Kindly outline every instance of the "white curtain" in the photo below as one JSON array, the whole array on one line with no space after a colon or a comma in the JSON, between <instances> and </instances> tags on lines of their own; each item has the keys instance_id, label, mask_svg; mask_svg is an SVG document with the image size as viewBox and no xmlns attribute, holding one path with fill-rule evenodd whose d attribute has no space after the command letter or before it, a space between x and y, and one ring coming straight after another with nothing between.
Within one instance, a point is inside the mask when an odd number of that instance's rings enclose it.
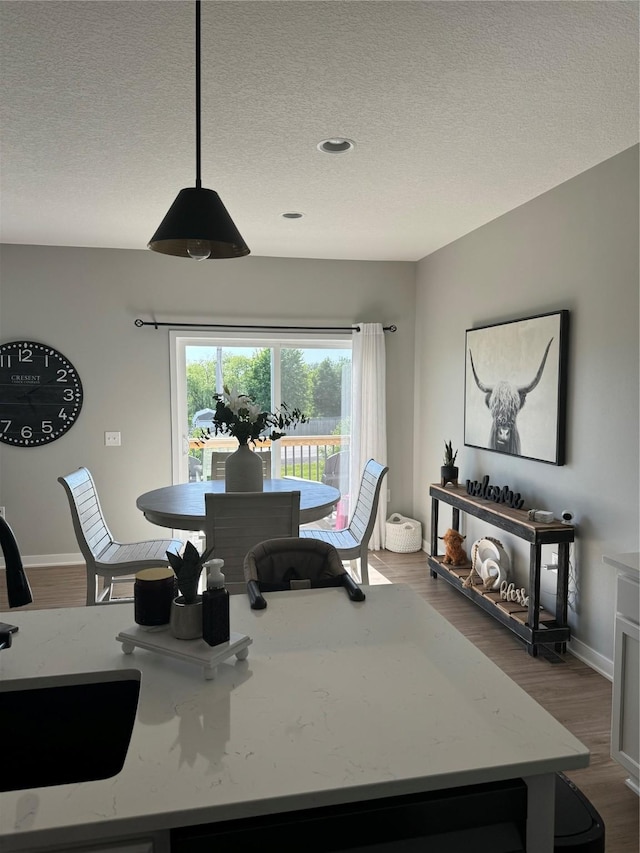
<instances>
[{"instance_id":1,"label":"white curtain","mask_svg":"<svg viewBox=\"0 0 640 853\"><path fill-rule=\"evenodd\" d=\"M350 474L351 509L353 509L358 492L363 470L368 460L372 458L383 465L387 464L386 406L386 364L384 330L381 323L357 323L359 331L353 330L352 365L352 408ZM377 518L369 544L369 550L380 550L384 545L387 504L385 478L380 494Z\"/></svg>"}]
</instances>

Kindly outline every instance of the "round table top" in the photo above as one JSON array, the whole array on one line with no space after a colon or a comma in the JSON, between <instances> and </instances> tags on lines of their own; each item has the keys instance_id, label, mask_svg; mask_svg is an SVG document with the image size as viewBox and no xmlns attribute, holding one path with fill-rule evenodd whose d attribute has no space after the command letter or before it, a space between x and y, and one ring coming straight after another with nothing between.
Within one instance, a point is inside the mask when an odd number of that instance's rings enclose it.
<instances>
[{"instance_id":1,"label":"round table top","mask_svg":"<svg viewBox=\"0 0 640 853\"><path fill-rule=\"evenodd\" d=\"M144 493L137 499L136 504L150 522L160 526L181 530L203 530L205 516L205 493L223 493L225 489L224 479L211 481L193 482L164 487ZM300 524L318 520L329 514L340 499L339 489L314 481L291 478L264 479L263 490L267 492L281 492L300 491Z\"/></svg>"}]
</instances>

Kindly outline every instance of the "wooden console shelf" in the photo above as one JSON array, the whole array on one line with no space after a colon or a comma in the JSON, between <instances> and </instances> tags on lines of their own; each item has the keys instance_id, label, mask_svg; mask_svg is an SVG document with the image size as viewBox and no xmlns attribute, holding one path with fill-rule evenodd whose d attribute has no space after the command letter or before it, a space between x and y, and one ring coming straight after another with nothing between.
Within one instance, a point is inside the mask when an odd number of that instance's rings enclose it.
<instances>
[{"instance_id":1,"label":"wooden console shelf","mask_svg":"<svg viewBox=\"0 0 640 853\"><path fill-rule=\"evenodd\" d=\"M547 524L529 521L526 510L519 510L485 499L468 495L464 486L444 486L432 484L429 491L432 500L431 521L431 555L427 557L432 578L441 577L515 633L525 642L528 654L537 656L539 646L553 645L555 652L565 653L571 630L567 622L570 543L574 541L575 528L556 520ZM461 567L444 565L442 556L438 555L438 527L440 502L452 506L452 528L459 530L460 512L464 512L526 541L530 544L528 606L524 607L516 602L504 602L497 591L485 589L481 582L466 588L462 585L471 571L471 564ZM541 545L555 543L558 547L558 564L555 614L548 613L540 604Z\"/></svg>"}]
</instances>

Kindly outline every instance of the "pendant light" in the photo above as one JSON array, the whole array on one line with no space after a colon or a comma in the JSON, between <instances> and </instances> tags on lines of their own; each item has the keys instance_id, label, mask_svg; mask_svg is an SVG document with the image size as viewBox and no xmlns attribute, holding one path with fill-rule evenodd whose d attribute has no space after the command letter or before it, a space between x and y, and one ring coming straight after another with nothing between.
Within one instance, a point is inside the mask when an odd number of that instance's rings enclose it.
<instances>
[{"instance_id":1,"label":"pendant light","mask_svg":"<svg viewBox=\"0 0 640 853\"><path fill-rule=\"evenodd\" d=\"M196 0L195 40L196 46L196 185L181 190L148 244L148 248L159 253L198 260L241 257L249 254L250 250L244 241L219 196L215 191L201 187L201 79L200 68L201 0Z\"/></svg>"}]
</instances>

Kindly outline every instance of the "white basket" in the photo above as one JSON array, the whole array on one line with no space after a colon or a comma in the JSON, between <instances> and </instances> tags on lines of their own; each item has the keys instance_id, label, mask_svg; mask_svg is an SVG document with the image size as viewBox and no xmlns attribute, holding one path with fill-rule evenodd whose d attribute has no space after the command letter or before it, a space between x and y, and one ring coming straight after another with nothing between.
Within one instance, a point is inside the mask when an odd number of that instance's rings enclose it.
<instances>
[{"instance_id":1,"label":"white basket","mask_svg":"<svg viewBox=\"0 0 640 853\"><path fill-rule=\"evenodd\" d=\"M385 548L391 551L401 553L415 552L420 550L422 546L422 524L416 520L394 513L386 520L386 535Z\"/></svg>"}]
</instances>

